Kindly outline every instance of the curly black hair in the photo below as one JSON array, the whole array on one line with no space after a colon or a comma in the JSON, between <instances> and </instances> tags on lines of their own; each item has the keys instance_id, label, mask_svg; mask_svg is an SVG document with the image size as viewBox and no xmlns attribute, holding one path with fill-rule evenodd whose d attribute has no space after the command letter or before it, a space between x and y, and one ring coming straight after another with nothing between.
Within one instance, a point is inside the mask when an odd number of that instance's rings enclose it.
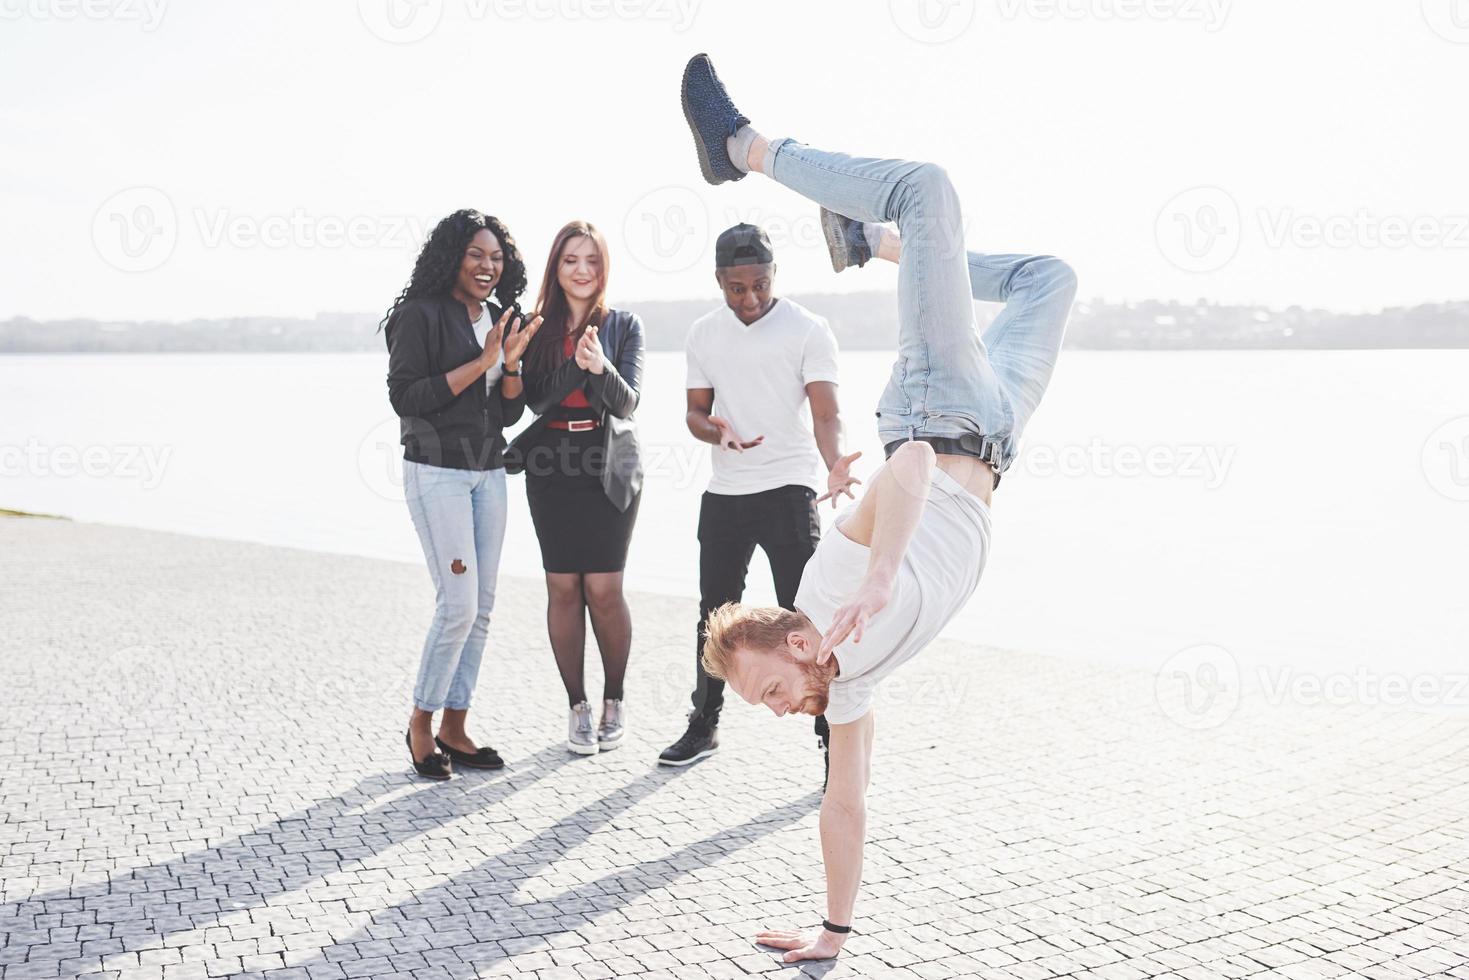
<instances>
[{"instance_id":1,"label":"curly black hair","mask_svg":"<svg viewBox=\"0 0 1469 980\"><path fill-rule=\"evenodd\" d=\"M452 288L469 244L479 231L487 229L496 237L504 253L503 271L494 288L494 296L502 308L513 306L527 287L528 279L522 255L509 231L500 219L473 209L461 209L440 220L428 237L416 260L410 280L379 323L380 331L404 303L415 298L447 294Z\"/></svg>"}]
</instances>

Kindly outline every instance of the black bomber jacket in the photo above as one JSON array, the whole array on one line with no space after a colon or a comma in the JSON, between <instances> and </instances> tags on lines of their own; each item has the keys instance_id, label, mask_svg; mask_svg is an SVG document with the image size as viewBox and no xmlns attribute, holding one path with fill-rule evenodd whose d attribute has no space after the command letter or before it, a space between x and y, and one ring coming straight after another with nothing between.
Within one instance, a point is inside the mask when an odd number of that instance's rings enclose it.
<instances>
[{"instance_id":1,"label":"black bomber jacket","mask_svg":"<svg viewBox=\"0 0 1469 980\"><path fill-rule=\"evenodd\" d=\"M525 409L524 393L513 398L503 395L503 377L488 392L482 377L458 395L453 395L445 375L483 353L464 304L450 295L409 299L392 314L385 330L389 359L387 382L390 403L400 419L405 460L454 469L486 470L504 467L505 442L502 431L518 422ZM502 311L492 303L486 315L498 318Z\"/></svg>"}]
</instances>

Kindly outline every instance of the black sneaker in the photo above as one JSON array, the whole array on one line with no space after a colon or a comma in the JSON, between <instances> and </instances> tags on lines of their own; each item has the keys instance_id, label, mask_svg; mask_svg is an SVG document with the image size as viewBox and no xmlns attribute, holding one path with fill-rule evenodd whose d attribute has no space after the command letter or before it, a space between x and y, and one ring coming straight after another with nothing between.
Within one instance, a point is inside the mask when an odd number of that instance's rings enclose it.
<instances>
[{"instance_id":1,"label":"black sneaker","mask_svg":"<svg viewBox=\"0 0 1469 980\"><path fill-rule=\"evenodd\" d=\"M717 722L713 724L696 715L690 722L686 731L679 739L660 754L658 761L659 765L680 766L689 765L714 753L718 749Z\"/></svg>"},{"instance_id":2,"label":"black sneaker","mask_svg":"<svg viewBox=\"0 0 1469 980\"><path fill-rule=\"evenodd\" d=\"M701 172L710 185L739 180L746 176L729 158L726 141L741 126L751 121L736 109L707 55L701 53L690 59L684 72L681 87L681 99L684 115L694 137Z\"/></svg>"},{"instance_id":3,"label":"black sneaker","mask_svg":"<svg viewBox=\"0 0 1469 980\"><path fill-rule=\"evenodd\" d=\"M862 223L822 207L820 211L820 221L834 271L838 273L851 266L863 266L872 256L864 231Z\"/></svg>"}]
</instances>

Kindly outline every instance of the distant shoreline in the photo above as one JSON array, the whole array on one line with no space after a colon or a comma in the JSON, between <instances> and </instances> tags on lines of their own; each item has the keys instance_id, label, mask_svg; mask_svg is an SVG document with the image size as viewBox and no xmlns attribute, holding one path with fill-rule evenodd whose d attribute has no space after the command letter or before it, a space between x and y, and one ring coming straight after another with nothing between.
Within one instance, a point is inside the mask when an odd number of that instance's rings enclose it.
<instances>
[{"instance_id":1,"label":"distant shoreline","mask_svg":"<svg viewBox=\"0 0 1469 980\"><path fill-rule=\"evenodd\" d=\"M1352 314L1293 307L1281 311L1260 306L1154 301L1115 303L1094 300L1075 304L1065 346L1082 350L1314 350L1469 349L1469 301L1391 308L1374 313ZM312 318L242 317L184 321L103 321L84 319L39 321L21 317L0 322L0 354L40 353L319 352L385 351L384 337L377 331L381 313L321 313ZM896 295L890 291L799 295L786 297L827 318L844 350L893 350L896 337ZM681 351L689 324L720 304L714 299L616 303L617 307L638 313L644 322L648 351ZM981 327L988 325L1000 308L995 304L979 304L975 310Z\"/></svg>"}]
</instances>

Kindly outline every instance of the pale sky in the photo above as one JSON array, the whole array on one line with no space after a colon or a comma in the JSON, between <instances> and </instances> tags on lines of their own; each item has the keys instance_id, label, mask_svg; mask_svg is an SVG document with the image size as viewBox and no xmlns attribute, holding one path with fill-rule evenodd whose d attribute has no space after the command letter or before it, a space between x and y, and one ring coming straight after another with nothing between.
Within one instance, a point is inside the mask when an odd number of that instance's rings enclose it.
<instances>
[{"instance_id":1,"label":"pale sky","mask_svg":"<svg viewBox=\"0 0 1469 980\"><path fill-rule=\"evenodd\" d=\"M766 223L777 245L782 292L840 291L891 286L892 268L831 274L810 204L760 176L713 188L702 183L678 102L678 75L691 53L710 51L737 103L763 133L850 152L934 160L949 169L964 202L971 248L1061 254L1079 270L1083 298L1213 300L1360 310L1469 297L1469 205L1464 98L1469 89L1469 0L860 0L843 4L758 0L268 0L229 4L199 0L0 0L0 200L4 213L0 316L160 319L382 310L405 282L427 226L452 209L471 206L502 216L525 249L535 281L554 230L574 216L602 225L612 242L613 302L710 296L713 234L740 219Z\"/></svg>"}]
</instances>

